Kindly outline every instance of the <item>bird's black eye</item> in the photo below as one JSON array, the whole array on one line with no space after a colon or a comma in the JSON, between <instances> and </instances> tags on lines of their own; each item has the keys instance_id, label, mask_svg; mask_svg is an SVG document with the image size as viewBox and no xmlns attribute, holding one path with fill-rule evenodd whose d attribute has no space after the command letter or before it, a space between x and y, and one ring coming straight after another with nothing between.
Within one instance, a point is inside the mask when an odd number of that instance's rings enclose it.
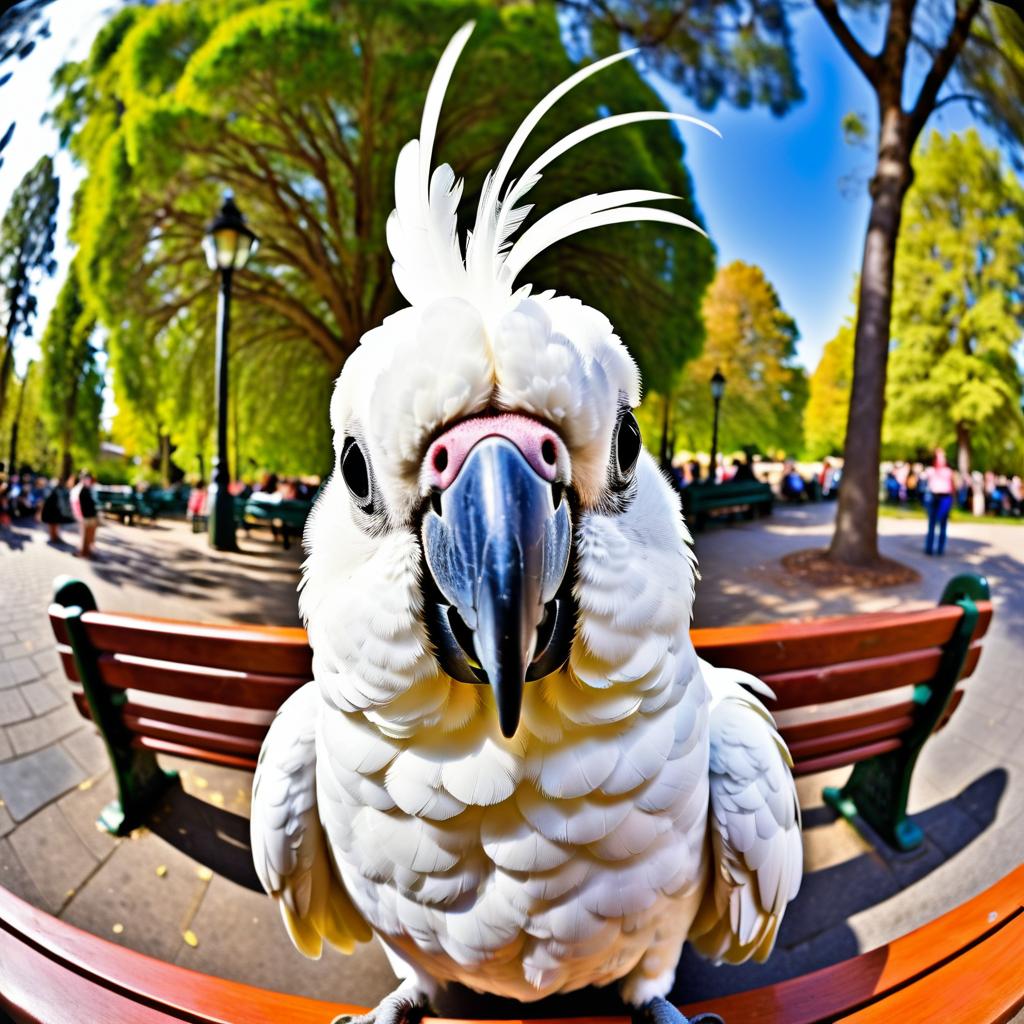
<instances>
[{"instance_id":1,"label":"bird's black eye","mask_svg":"<svg viewBox=\"0 0 1024 1024\"><path fill-rule=\"evenodd\" d=\"M345 439L341 459L341 470L342 476L356 504L364 511L372 512L372 490L370 469L360 443L353 436Z\"/></svg>"},{"instance_id":2,"label":"bird's black eye","mask_svg":"<svg viewBox=\"0 0 1024 1024\"><path fill-rule=\"evenodd\" d=\"M615 439L615 457L619 474L624 478L628 477L633 471L640 453L642 441L639 426L632 412L627 411L620 420Z\"/></svg>"}]
</instances>

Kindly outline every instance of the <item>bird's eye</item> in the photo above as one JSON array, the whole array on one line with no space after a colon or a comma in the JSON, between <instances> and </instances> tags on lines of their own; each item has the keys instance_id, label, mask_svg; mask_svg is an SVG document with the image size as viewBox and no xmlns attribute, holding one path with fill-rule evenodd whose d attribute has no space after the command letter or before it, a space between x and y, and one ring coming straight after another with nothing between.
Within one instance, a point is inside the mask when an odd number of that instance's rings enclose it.
<instances>
[{"instance_id":1,"label":"bird's eye","mask_svg":"<svg viewBox=\"0 0 1024 1024\"><path fill-rule=\"evenodd\" d=\"M373 512L372 478L369 466L360 444L353 436L345 439L341 459L341 474L355 502L364 512Z\"/></svg>"},{"instance_id":2,"label":"bird's eye","mask_svg":"<svg viewBox=\"0 0 1024 1024\"><path fill-rule=\"evenodd\" d=\"M615 458L619 474L624 479L629 477L634 469L640 453L642 441L639 426L632 412L627 411L620 420L616 433L615 444Z\"/></svg>"}]
</instances>

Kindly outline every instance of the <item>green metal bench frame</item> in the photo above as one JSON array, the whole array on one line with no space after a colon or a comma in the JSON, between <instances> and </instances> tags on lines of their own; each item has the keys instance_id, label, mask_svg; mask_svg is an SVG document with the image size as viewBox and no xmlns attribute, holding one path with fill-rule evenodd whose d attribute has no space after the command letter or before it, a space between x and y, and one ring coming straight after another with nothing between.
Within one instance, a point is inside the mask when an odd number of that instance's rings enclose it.
<instances>
[{"instance_id":1,"label":"green metal bench frame","mask_svg":"<svg viewBox=\"0 0 1024 1024\"><path fill-rule=\"evenodd\" d=\"M958 605L964 613L943 649L939 669L931 683L915 685L913 699L917 707L914 726L901 747L856 764L848 781L843 787L826 787L823 792L823 800L851 823L858 817L864 820L890 844L903 851L909 851L920 845L924 837L920 827L906 812L912 773L921 750L942 719L950 703L968 653L979 615L976 602L990 600L989 584L985 577L970 573L957 576L946 585L939 605Z\"/></svg>"},{"instance_id":2,"label":"green metal bench frame","mask_svg":"<svg viewBox=\"0 0 1024 1024\"><path fill-rule=\"evenodd\" d=\"M85 582L65 577L58 581L52 601L66 608L65 623L79 679L93 719L107 748L118 791L118 798L106 805L101 812L97 823L113 835L124 836L143 823L152 804L163 791L178 778L178 772L161 769L152 751L135 748L131 745L132 735L123 722L121 709L128 699L126 691L107 687L100 680L96 653L87 639L81 618L84 613L97 610L96 600Z\"/></svg>"}]
</instances>

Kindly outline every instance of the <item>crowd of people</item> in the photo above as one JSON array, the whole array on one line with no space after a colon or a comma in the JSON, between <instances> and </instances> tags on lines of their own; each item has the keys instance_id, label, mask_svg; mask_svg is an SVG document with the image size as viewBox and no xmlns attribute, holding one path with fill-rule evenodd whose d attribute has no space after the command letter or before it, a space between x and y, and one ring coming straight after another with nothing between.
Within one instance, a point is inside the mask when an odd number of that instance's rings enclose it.
<instances>
[{"instance_id":1,"label":"crowd of people","mask_svg":"<svg viewBox=\"0 0 1024 1024\"><path fill-rule=\"evenodd\" d=\"M89 470L83 469L66 480L50 478L30 472L14 473L9 476L0 473L0 530L9 532L16 520L38 520L47 526L50 544L63 545L60 531L62 525L79 523L80 541L78 556L85 558L91 557L98 522L96 502L92 489L95 482Z\"/></svg>"},{"instance_id":2,"label":"crowd of people","mask_svg":"<svg viewBox=\"0 0 1024 1024\"><path fill-rule=\"evenodd\" d=\"M234 480L228 487L233 498L273 503L288 501L313 502L319 486L315 480L296 477L280 477L275 473L267 471L255 485L243 480ZM190 521L197 522L209 516L210 486L201 477L190 491L186 516Z\"/></svg>"},{"instance_id":3,"label":"crowd of people","mask_svg":"<svg viewBox=\"0 0 1024 1024\"><path fill-rule=\"evenodd\" d=\"M988 471L983 472L975 470L967 475L952 469L954 483L952 494L956 507L961 511L975 515L1024 516L1024 483L1019 475L1009 476ZM926 467L919 462L896 462L885 473L884 484L886 503L910 507L927 503L930 490L926 482Z\"/></svg>"}]
</instances>

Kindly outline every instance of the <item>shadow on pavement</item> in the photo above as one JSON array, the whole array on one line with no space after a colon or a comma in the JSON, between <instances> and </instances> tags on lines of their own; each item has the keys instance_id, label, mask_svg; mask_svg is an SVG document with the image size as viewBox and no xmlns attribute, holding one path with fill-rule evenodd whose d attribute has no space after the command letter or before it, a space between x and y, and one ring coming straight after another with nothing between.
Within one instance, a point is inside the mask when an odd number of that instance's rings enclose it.
<instances>
[{"instance_id":1,"label":"shadow on pavement","mask_svg":"<svg viewBox=\"0 0 1024 1024\"><path fill-rule=\"evenodd\" d=\"M253 867L249 830L249 818L215 806L188 793L182 787L179 780L167 788L159 807L145 823L150 830L183 853L220 875L242 886L259 893L264 892Z\"/></svg>"},{"instance_id":2,"label":"shadow on pavement","mask_svg":"<svg viewBox=\"0 0 1024 1024\"><path fill-rule=\"evenodd\" d=\"M847 919L907 889L977 839L994 821L1007 784L1007 773L999 768L978 778L955 797L915 815L926 836L923 846L910 853L894 852L864 826L865 835L874 845L870 852L805 876L800 894L791 905L784 920L775 952L766 964L716 967L701 959L687 945L680 963L672 998L679 1002L693 1002L772 983L851 958L862 951ZM147 825L164 840L212 870L254 891L262 891L252 865L248 819L199 799L174 786ZM459 986L450 986L434 1007L442 1014L464 1018L527 1018L614 1014L623 1011L615 988L589 989L528 1004L479 995ZM805 815L804 829L827 827L836 820L828 808L814 808ZM881 971L885 958L879 956L877 966Z\"/></svg>"}]
</instances>

